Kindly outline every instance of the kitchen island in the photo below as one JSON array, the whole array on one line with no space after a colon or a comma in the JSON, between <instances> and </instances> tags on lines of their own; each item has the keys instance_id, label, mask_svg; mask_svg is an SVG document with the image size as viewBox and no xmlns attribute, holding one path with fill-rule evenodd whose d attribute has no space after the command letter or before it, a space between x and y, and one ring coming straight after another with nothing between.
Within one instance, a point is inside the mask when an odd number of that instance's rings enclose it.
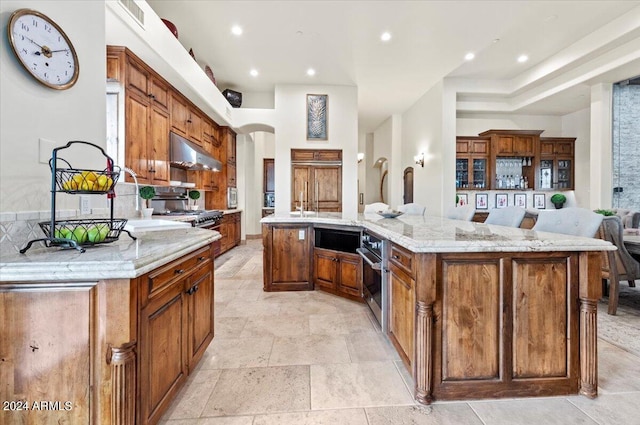
<instances>
[{"instance_id":1,"label":"kitchen island","mask_svg":"<svg viewBox=\"0 0 640 425\"><path fill-rule=\"evenodd\" d=\"M610 244L601 240L453 220L438 217L404 216L394 219L384 219L376 214L349 218L336 212L303 217L277 214L262 219L265 254L265 286L276 275L287 280L291 275L314 267L312 256L313 239L310 235L315 227L335 226L363 228L389 241L386 245L388 264L383 264L389 295L389 336L415 381L414 397L422 403L440 400L542 396L580 393L589 397L597 396L597 303L601 295L601 251L616 249ZM281 259L285 254L296 267L283 272ZM286 254L272 252L277 250L287 250Z\"/></svg>"},{"instance_id":2,"label":"kitchen island","mask_svg":"<svg viewBox=\"0 0 640 425\"><path fill-rule=\"evenodd\" d=\"M189 228L136 234L137 241L124 235L116 242L87 248L86 252L33 246L25 255L3 249L0 265L0 399L10 403L2 413L9 423L146 424L157 422L200 359L213 337L213 242L221 237L216 231Z\"/></svg>"}]
</instances>

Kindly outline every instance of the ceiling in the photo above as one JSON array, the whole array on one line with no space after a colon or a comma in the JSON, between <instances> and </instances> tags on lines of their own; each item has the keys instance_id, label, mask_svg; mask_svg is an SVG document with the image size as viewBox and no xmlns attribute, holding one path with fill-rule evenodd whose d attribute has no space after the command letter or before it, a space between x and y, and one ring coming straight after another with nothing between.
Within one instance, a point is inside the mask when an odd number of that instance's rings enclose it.
<instances>
[{"instance_id":1,"label":"ceiling","mask_svg":"<svg viewBox=\"0 0 640 425\"><path fill-rule=\"evenodd\" d=\"M590 85L610 79L624 80L640 75L640 18L640 1L236 1L146 0L158 16L174 23L178 30L179 40L186 50L192 49L199 64L211 66L220 89L230 88L250 95L259 92L272 96L276 84L351 85L358 86L359 128L361 132L371 132L391 115L404 112L435 84L447 76L467 89L458 90L458 110L470 113L498 111L505 113L564 114L589 106ZM619 48L626 61L606 59ZM241 37L231 34L233 24L244 28ZM383 43L379 37L385 30L392 34L391 40ZM521 53L530 56L527 62L519 63L515 60ZM463 59L469 51L477 56L471 62ZM306 75L307 68L315 68L316 76ZM260 72L256 78L249 74L251 68ZM574 77L581 71L583 78Z\"/></svg>"}]
</instances>

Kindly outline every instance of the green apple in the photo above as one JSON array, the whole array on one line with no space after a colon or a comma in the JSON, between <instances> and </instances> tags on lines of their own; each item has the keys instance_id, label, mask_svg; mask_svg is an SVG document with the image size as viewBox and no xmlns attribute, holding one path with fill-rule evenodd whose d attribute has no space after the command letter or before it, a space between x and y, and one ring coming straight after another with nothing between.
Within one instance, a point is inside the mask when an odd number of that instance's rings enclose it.
<instances>
[{"instance_id":1,"label":"green apple","mask_svg":"<svg viewBox=\"0 0 640 425\"><path fill-rule=\"evenodd\" d=\"M80 244L86 242L87 238L87 231L82 225L78 225L73 231L70 238Z\"/></svg>"},{"instance_id":2,"label":"green apple","mask_svg":"<svg viewBox=\"0 0 640 425\"><path fill-rule=\"evenodd\" d=\"M66 228L62 228L60 229L56 229L54 232L54 237L56 238L67 239L71 239L72 237L72 231Z\"/></svg>"},{"instance_id":3,"label":"green apple","mask_svg":"<svg viewBox=\"0 0 640 425\"><path fill-rule=\"evenodd\" d=\"M87 240L92 243L102 242L101 241L101 236L100 231L97 226L93 226L87 230Z\"/></svg>"},{"instance_id":4,"label":"green apple","mask_svg":"<svg viewBox=\"0 0 640 425\"><path fill-rule=\"evenodd\" d=\"M100 224L95 227L98 227L101 238L100 241L101 242L105 240L109 234L110 230L111 230L109 225L107 224Z\"/></svg>"}]
</instances>

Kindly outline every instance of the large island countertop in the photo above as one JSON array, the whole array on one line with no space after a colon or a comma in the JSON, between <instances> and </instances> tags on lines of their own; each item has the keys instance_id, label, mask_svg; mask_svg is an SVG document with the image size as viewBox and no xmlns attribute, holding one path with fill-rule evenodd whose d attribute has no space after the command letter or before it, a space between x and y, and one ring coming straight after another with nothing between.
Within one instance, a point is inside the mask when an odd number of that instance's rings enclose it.
<instances>
[{"instance_id":1,"label":"large island countertop","mask_svg":"<svg viewBox=\"0 0 640 425\"><path fill-rule=\"evenodd\" d=\"M383 218L377 214L359 214L356 219L348 218L340 213L319 213L303 217L282 213L277 213L261 219L263 224L284 223L308 223L318 225L361 226L416 253L457 252L523 252L568 251L599 251L616 249L611 243L599 239L580 237L479 223L448 219L443 217L406 215L395 218Z\"/></svg>"},{"instance_id":2,"label":"large island countertop","mask_svg":"<svg viewBox=\"0 0 640 425\"><path fill-rule=\"evenodd\" d=\"M30 282L37 281L59 281L63 280L76 281L80 280L85 281L109 279L135 278L214 241L221 238L219 233L214 231L188 227L189 228L161 231L136 233L137 240L133 240L125 233L121 234L119 240L113 243L101 244L88 248L84 253L71 249L48 248L35 246L24 254L3 250L0 257L0 281Z\"/></svg>"}]
</instances>

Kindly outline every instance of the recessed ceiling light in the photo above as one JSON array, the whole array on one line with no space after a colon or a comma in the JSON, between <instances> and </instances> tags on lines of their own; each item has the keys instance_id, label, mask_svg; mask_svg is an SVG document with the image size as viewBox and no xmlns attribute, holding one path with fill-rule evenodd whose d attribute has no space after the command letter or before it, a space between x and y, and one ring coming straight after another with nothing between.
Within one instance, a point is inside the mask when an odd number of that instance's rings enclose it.
<instances>
[{"instance_id":1,"label":"recessed ceiling light","mask_svg":"<svg viewBox=\"0 0 640 425\"><path fill-rule=\"evenodd\" d=\"M558 17L558 16L554 14L549 16L544 19L544 22L551 22L557 19Z\"/></svg>"},{"instance_id":2,"label":"recessed ceiling light","mask_svg":"<svg viewBox=\"0 0 640 425\"><path fill-rule=\"evenodd\" d=\"M528 56L523 54L518 57L517 60L519 63L523 63L529 60Z\"/></svg>"},{"instance_id":3,"label":"recessed ceiling light","mask_svg":"<svg viewBox=\"0 0 640 425\"><path fill-rule=\"evenodd\" d=\"M496 38L492 40L492 44L493 42L494 44L500 42L500 39L498 38Z\"/></svg>"},{"instance_id":4,"label":"recessed ceiling light","mask_svg":"<svg viewBox=\"0 0 640 425\"><path fill-rule=\"evenodd\" d=\"M251 69L250 71L250 75L254 77L256 77L260 74L259 73L256 69Z\"/></svg>"},{"instance_id":5,"label":"recessed ceiling light","mask_svg":"<svg viewBox=\"0 0 640 425\"><path fill-rule=\"evenodd\" d=\"M391 38L391 34L389 32L385 32L381 34L381 40L385 42L390 40Z\"/></svg>"},{"instance_id":6,"label":"recessed ceiling light","mask_svg":"<svg viewBox=\"0 0 640 425\"><path fill-rule=\"evenodd\" d=\"M313 76L317 73L316 72L313 68L309 68L306 72L307 75L309 76Z\"/></svg>"},{"instance_id":7,"label":"recessed ceiling light","mask_svg":"<svg viewBox=\"0 0 640 425\"><path fill-rule=\"evenodd\" d=\"M475 54L471 52L470 52L466 54L464 58L465 60L470 61L474 59L475 58Z\"/></svg>"},{"instance_id":8,"label":"recessed ceiling light","mask_svg":"<svg viewBox=\"0 0 640 425\"><path fill-rule=\"evenodd\" d=\"M242 35L243 31L242 27L241 27L238 25L233 25L231 29L232 34L236 35L237 36Z\"/></svg>"}]
</instances>

